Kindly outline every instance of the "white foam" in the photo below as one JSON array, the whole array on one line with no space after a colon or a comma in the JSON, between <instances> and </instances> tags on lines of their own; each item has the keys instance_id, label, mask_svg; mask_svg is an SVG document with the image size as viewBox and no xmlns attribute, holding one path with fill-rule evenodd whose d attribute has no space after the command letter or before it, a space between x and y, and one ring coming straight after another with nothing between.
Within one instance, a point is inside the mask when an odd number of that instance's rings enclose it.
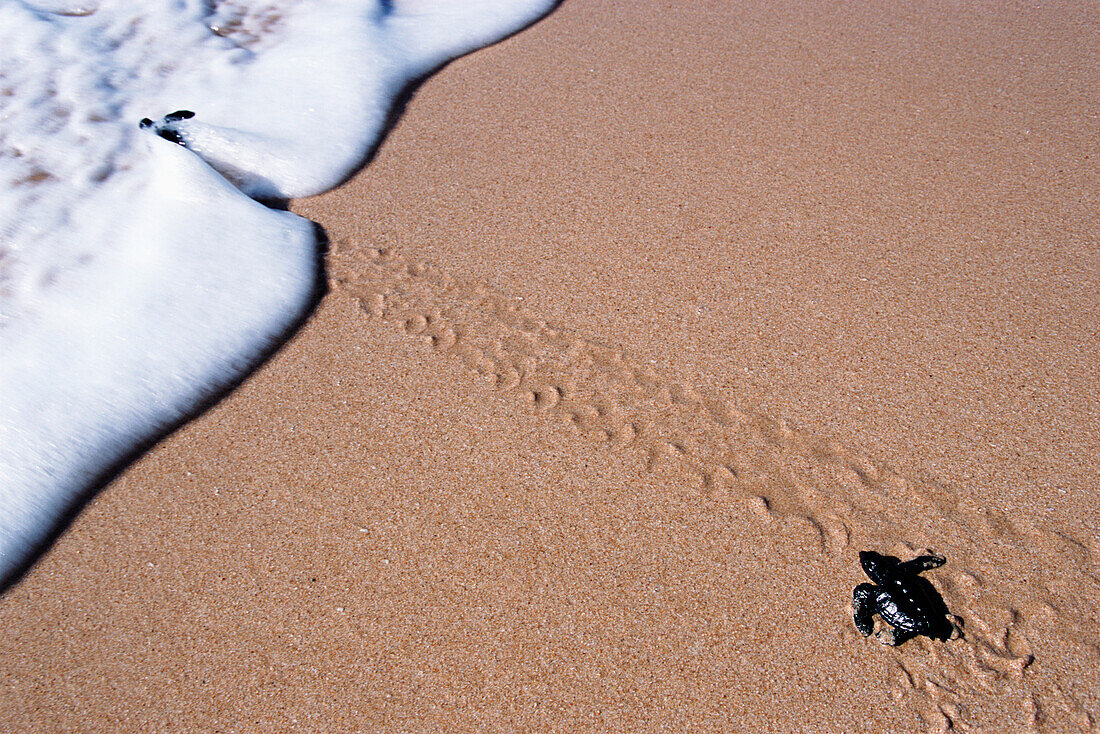
<instances>
[{"instance_id":1,"label":"white foam","mask_svg":"<svg viewBox=\"0 0 1100 734\"><path fill-rule=\"evenodd\" d=\"M205 0L0 0L0 358L0 582L10 580L71 507L115 464L245 374L308 310L319 274L313 225L287 212L268 209L244 195L285 198L316 194L338 184L362 161L383 131L394 100L409 83L445 61L512 33L549 10L553 0L296 0L210 3ZM136 126L141 117L157 118L176 109L194 110L194 118L156 125L186 143L186 149Z\"/></svg>"}]
</instances>

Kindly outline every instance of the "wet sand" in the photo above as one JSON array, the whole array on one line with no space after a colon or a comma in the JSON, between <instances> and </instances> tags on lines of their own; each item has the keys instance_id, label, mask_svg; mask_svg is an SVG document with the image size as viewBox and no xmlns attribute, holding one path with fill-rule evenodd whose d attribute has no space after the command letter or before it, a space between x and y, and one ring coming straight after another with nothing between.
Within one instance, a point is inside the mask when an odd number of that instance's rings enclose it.
<instances>
[{"instance_id":1,"label":"wet sand","mask_svg":"<svg viewBox=\"0 0 1100 734\"><path fill-rule=\"evenodd\" d=\"M1075 6L965 8L911 4L668 4L572 0L528 31L451 64L419 88L372 163L338 191L292 205L328 232L330 290L303 331L234 394L152 450L99 495L32 572L0 600L0 729L8 731L940 731L1087 731L1100 721L1099 373L1100 275L1096 10ZM960 639L890 648L856 633L850 608L860 549L914 556L931 547L949 563L927 573L963 626Z\"/></svg>"}]
</instances>

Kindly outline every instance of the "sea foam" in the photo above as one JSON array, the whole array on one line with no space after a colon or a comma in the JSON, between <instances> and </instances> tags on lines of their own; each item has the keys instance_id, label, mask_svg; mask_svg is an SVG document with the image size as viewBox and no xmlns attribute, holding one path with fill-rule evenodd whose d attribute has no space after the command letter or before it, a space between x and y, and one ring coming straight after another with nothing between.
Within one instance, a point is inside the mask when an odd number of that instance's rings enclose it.
<instances>
[{"instance_id":1,"label":"sea foam","mask_svg":"<svg viewBox=\"0 0 1100 734\"><path fill-rule=\"evenodd\" d=\"M309 312L320 278L316 228L308 221L254 201L315 195L338 184L360 165L385 130L395 100L416 80L450 59L514 33L550 10L554 0L258 0L226 2L203 0L0 0L0 398L0 584L12 582L81 501L124 460L244 377ZM183 109L196 112L192 118L139 129L137 121ZM154 133L167 127L183 147Z\"/></svg>"}]
</instances>

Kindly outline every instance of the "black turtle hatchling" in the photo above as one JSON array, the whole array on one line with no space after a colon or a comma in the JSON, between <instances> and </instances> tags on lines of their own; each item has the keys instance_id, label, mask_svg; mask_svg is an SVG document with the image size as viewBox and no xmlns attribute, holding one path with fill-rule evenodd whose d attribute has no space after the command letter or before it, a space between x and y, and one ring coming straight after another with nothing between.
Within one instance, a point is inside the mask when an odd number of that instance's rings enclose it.
<instances>
[{"instance_id":1,"label":"black turtle hatchling","mask_svg":"<svg viewBox=\"0 0 1100 734\"><path fill-rule=\"evenodd\" d=\"M940 594L929 581L920 576L921 572L944 565L947 559L936 555L926 555L904 562L897 558L870 551L864 551L859 554L861 566L866 574L874 583L862 583L855 588L853 595L855 625L864 636L869 636L874 630L873 617L876 613L893 628L892 638L880 634L880 638L896 647L918 634L934 639L949 640L956 631L949 617L949 612Z\"/></svg>"},{"instance_id":2,"label":"black turtle hatchling","mask_svg":"<svg viewBox=\"0 0 1100 734\"><path fill-rule=\"evenodd\" d=\"M164 116L161 120L155 122L148 118L143 118L139 123L140 129L152 129L158 136L187 148L186 142L175 128L176 123L193 118L196 114L189 110L178 110Z\"/></svg>"}]
</instances>

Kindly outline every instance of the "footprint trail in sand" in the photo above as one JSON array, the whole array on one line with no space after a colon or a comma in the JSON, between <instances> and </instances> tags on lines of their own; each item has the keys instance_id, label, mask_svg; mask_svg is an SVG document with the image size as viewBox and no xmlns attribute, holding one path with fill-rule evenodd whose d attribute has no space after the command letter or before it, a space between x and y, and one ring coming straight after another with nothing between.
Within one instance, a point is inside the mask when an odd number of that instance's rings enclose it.
<instances>
[{"instance_id":1,"label":"footprint trail in sand","mask_svg":"<svg viewBox=\"0 0 1100 734\"><path fill-rule=\"evenodd\" d=\"M424 263L385 249L365 249L347 242L335 242L329 259L333 290L357 301L366 317L390 323L505 392L521 395L534 410L560 414L582 433L614 451L631 453L650 470L670 478L670 491L690 491L709 503L748 503L762 523L803 525L819 553L839 568L857 568L857 551L875 547L907 557L924 548L935 548L951 559L936 579L951 611L963 620L963 638L945 644L919 639L899 648L882 648L895 662L892 695L912 703L929 731L966 730L1005 725L993 711L1010 712L1029 730L1090 731L1098 716L1084 707L1088 692L1076 690L1066 681L1075 680L1059 664L1073 647L1088 657L1087 666L1100 665L1100 643L1094 611L1100 598L1100 548L1054 530L958 501L950 487L931 479L904 476L866 455L780 419L739 408L663 377L659 369L635 363L622 351L550 325L512 299L474 283L463 282ZM998 558L1030 556L1030 564L999 564ZM1034 576L1021 577L1011 567L1034 567ZM855 645L861 640L853 627L848 638Z\"/></svg>"}]
</instances>

